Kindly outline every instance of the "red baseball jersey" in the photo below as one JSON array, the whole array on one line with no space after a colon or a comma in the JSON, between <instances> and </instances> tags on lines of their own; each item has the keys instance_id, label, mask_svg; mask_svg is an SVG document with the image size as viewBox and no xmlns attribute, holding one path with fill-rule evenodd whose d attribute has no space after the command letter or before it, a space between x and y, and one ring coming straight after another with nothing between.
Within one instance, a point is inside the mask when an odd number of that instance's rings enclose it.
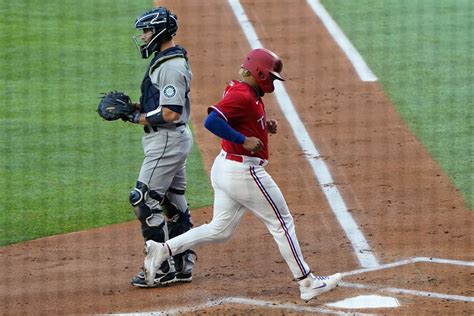
<instances>
[{"instance_id":1,"label":"red baseball jersey","mask_svg":"<svg viewBox=\"0 0 474 316\"><path fill-rule=\"evenodd\" d=\"M232 80L225 89L224 95L221 101L215 105L208 107L208 113L215 111L234 129L247 137L258 137L263 143L263 149L256 153L251 154L250 151L245 150L242 144L238 144L222 139L221 144L222 149L226 152L241 155L257 157L268 160L268 128L266 122L266 116L265 107L263 101L257 93L255 89L246 83Z\"/></svg>"}]
</instances>

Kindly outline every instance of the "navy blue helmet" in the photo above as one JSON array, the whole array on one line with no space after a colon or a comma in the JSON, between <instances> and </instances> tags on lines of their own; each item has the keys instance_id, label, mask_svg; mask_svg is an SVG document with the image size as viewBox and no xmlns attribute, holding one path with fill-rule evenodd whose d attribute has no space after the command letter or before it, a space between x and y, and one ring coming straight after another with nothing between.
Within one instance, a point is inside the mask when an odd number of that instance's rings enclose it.
<instances>
[{"instance_id":1,"label":"navy blue helmet","mask_svg":"<svg viewBox=\"0 0 474 316\"><path fill-rule=\"evenodd\" d=\"M141 39L139 34L133 38L143 58L147 58L155 51L160 52L161 42L170 40L174 35L175 37L178 27L177 20L177 16L164 7L159 7L157 8L146 12L137 18L135 22L135 28L140 30L149 29L153 30L153 36L149 43L144 43Z\"/></svg>"}]
</instances>

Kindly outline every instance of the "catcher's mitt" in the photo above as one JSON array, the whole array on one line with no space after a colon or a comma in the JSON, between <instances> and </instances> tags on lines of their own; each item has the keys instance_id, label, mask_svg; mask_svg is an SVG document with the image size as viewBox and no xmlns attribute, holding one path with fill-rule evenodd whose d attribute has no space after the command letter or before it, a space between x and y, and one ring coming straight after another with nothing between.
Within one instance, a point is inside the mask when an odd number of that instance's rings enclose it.
<instances>
[{"instance_id":1,"label":"catcher's mitt","mask_svg":"<svg viewBox=\"0 0 474 316\"><path fill-rule=\"evenodd\" d=\"M111 121L121 119L127 119L127 117L135 111L129 96L122 92L116 91L112 91L107 93L103 93L99 98L101 98L97 110L99 116L108 121Z\"/></svg>"}]
</instances>

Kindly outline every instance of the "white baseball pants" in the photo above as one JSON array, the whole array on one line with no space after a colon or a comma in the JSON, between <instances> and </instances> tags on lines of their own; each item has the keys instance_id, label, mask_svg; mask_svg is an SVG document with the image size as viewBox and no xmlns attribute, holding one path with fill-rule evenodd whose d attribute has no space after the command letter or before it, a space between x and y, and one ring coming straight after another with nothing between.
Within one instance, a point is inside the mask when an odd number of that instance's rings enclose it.
<instances>
[{"instance_id":1,"label":"white baseball pants","mask_svg":"<svg viewBox=\"0 0 474 316\"><path fill-rule=\"evenodd\" d=\"M226 154L222 151L216 158L211 170L211 179L214 190L214 209L213 217L211 222L192 229L181 235L171 239L167 243L172 255L178 254L199 244L224 241L231 237L239 223L246 210L249 210L264 223L276 242L282 256L287 263L295 279L305 276L311 271L303 258L299 244L296 236L294 222L284 198L279 188L272 178L258 162L254 163L256 158L244 159L243 163L226 159Z\"/></svg>"}]
</instances>

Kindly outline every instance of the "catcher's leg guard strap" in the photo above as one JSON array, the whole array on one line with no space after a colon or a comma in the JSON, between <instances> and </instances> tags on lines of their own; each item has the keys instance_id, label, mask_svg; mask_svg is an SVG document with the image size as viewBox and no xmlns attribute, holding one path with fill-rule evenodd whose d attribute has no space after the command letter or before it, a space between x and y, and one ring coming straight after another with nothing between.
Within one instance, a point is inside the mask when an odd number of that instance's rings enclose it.
<instances>
[{"instance_id":1,"label":"catcher's leg guard strap","mask_svg":"<svg viewBox=\"0 0 474 316\"><path fill-rule=\"evenodd\" d=\"M165 194L160 204L161 207L165 216L169 219L173 219L178 216L181 212L176 204L172 203L168 198Z\"/></svg>"},{"instance_id":2,"label":"catcher's leg guard strap","mask_svg":"<svg viewBox=\"0 0 474 316\"><path fill-rule=\"evenodd\" d=\"M162 203L163 197L164 196L161 196L158 192L151 190L149 192L149 197L155 200L159 203Z\"/></svg>"},{"instance_id":3,"label":"catcher's leg guard strap","mask_svg":"<svg viewBox=\"0 0 474 316\"><path fill-rule=\"evenodd\" d=\"M169 238L173 238L186 232L192 228L193 226L189 212L189 211L183 212L185 213L180 212L176 218L167 222L169 233Z\"/></svg>"},{"instance_id":4,"label":"catcher's leg guard strap","mask_svg":"<svg viewBox=\"0 0 474 316\"><path fill-rule=\"evenodd\" d=\"M174 219L177 215L177 214L186 212L188 209L188 204L184 194L185 194L185 190L175 189L177 188L170 187L163 198L162 202L159 204L164 211L166 216L170 219Z\"/></svg>"}]
</instances>

